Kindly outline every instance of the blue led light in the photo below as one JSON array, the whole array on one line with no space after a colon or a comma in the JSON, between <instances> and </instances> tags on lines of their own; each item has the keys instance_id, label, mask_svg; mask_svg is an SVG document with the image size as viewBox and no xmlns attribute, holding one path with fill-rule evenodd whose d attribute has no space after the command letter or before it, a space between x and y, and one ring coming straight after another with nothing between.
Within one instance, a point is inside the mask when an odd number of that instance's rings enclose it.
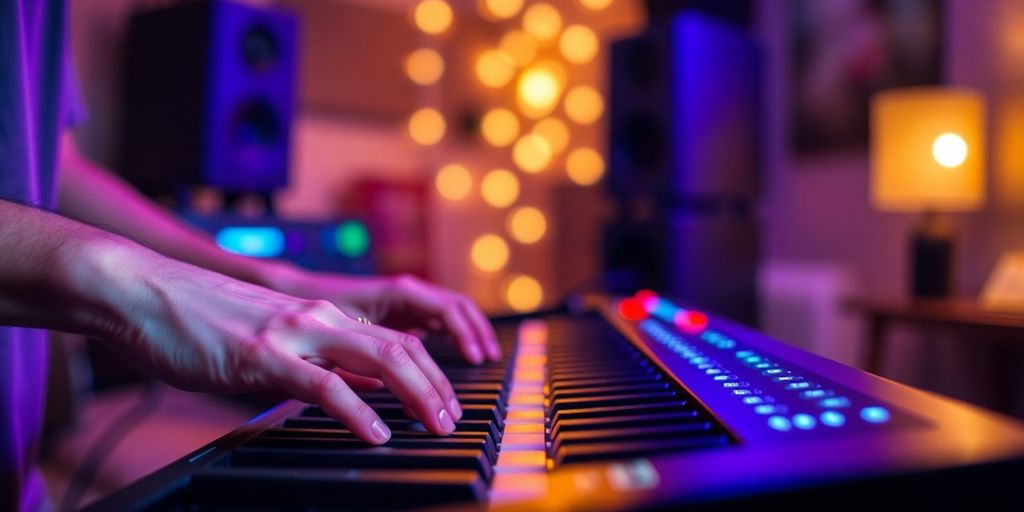
<instances>
[{"instance_id":1,"label":"blue led light","mask_svg":"<svg viewBox=\"0 0 1024 512\"><path fill-rule=\"evenodd\" d=\"M734 375L717 375L713 377L713 379L720 382L727 381L736 380L736 376Z\"/></svg>"},{"instance_id":2,"label":"blue led light","mask_svg":"<svg viewBox=\"0 0 1024 512\"><path fill-rule=\"evenodd\" d=\"M866 422L880 424L889 421L890 417L889 411L883 407L877 406L872 406L861 409L860 414L861 418Z\"/></svg>"},{"instance_id":3,"label":"blue led light","mask_svg":"<svg viewBox=\"0 0 1024 512\"><path fill-rule=\"evenodd\" d=\"M698 369L704 370L712 367L714 366L708 363L705 363L703 364L698 365Z\"/></svg>"},{"instance_id":4,"label":"blue led light","mask_svg":"<svg viewBox=\"0 0 1024 512\"><path fill-rule=\"evenodd\" d=\"M735 355L736 355L737 358L743 358L751 356L755 354L753 351L748 350L745 350L741 351L737 351Z\"/></svg>"},{"instance_id":5,"label":"blue led light","mask_svg":"<svg viewBox=\"0 0 1024 512\"><path fill-rule=\"evenodd\" d=\"M734 391L733 389L733 394L739 396L744 396L749 395L752 393L748 390L744 389L735 389Z\"/></svg>"},{"instance_id":6,"label":"blue led light","mask_svg":"<svg viewBox=\"0 0 1024 512\"><path fill-rule=\"evenodd\" d=\"M731 339L726 339L721 341L716 345L721 349L728 350L733 348L736 346L736 342Z\"/></svg>"},{"instance_id":7,"label":"blue led light","mask_svg":"<svg viewBox=\"0 0 1024 512\"><path fill-rule=\"evenodd\" d=\"M734 382L725 382L723 383L723 387L728 388L745 388L749 386L750 385L746 382L738 382L732 381Z\"/></svg>"},{"instance_id":8,"label":"blue led light","mask_svg":"<svg viewBox=\"0 0 1024 512\"><path fill-rule=\"evenodd\" d=\"M790 375L787 375L783 376L775 377L773 380L777 382L786 382L798 380L800 380L803 378L796 376Z\"/></svg>"},{"instance_id":9,"label":"blue led light","mask_svg":"<svg viewBox=\"0 0 1024 512\"><path fill-rule=\"evenodd\" d=\"M744 404L753 405L760 404L764 401L761 397L755 396L748 396L743 399Z\"/></svg>"},{"instance_id":10,"label":"blue led light","mask_svg":"<svg viewBox=\"0 0 1024 512\"><path fill-rule=\"evenodd\" d=\"M706 357L694 357L690 359L690 363L693 364L699 364L706 363L710 360Z\"/></svg>"},{"instance_id":11,"label":"blue led light","mask_svg":"<svg viewBox=\"0 0 1024 512\"><path fill-rule=\"evenodd\" d=\"M763 374L767 375L771 375L780 374L784 372L784 370L777 368L772 368L774 369L769 369L764 371Z\"/></svg>"},{"instance_id":12,"label":"blue led light","mask_svg":"<svg viewBox=\"0 0 1024 512\"><path fill-rule=\"evenodd\" d=\"M791 430L792 425L789 419L783 416L773 416L768 419L768 426L775 430L785 432Z\"/></svg>"},{"instance_id":13,"label":"blue led light","mask_svg":"<svg viewBox=\"0 0 1024 512\"><path fill-rule=\"evenodd\" d=\"M820 407L827 408L841 408L850 407L851 403L849 399L845 397L830 397L822 400L818 403Z\"/></svg>"},{"instance_id":14,"label":"blue led light","mask_svg":"<svg viewBox=\"0 0 1024 512\"><path fill-rule=\"evenodd\" d=\"M803 430L809 430L813 429L816 425L816 419L812 416L808 414L801 413L793 416L792 420L792 424L796 427Z\"/></svg>"},{"instance_id":15,"label":"blue led light","mask_svg":"<svg viewBox=\"0 0 1024 512\"><path fill-rule=\"evenodd\" d=\"M809 400L823 398L830 396L834 393L829 390L817 389L813 389L805 391L800 394L801 398Z\"/></svg>"},{"instance_id":16,"label":"blue led light","mask_svg":"<svg viewBox=\"0 0 1024 512\"><path fill-rule=\"evenodd\" d=\"M716 375L722 373L722 370L718 368L710 368L705 370L706 375Z\"/></svg>"},{"instance_id":17,"label":"blue led light","mask_svg":"<svg viewBox=\"0 0 1024 512\"><path fill-rule=\"evenodd\" d=\"M772 414L776 412L776 407L772 405L768 404L762 404L764 405L759 405L754 408L755 413L761 415Z\"/></svg>"},{"instance_id":18,"label":"blue led light","mask_svg":"<svg viewBox=\"0 0 1024 512\"><path fill-rule=\"evenodd\" d=\"M762 362L755 365L755 368L760 369L762 369L771 368L772 364L767 362Z\"/></svg>"},{"instance_id":19,"label":"blue led light","mask_svg":"<svg viewBox=\"0 0 1024 512\"><path fill-rule=\"evenodd\" d=\"M222 228L215 236L216 244L228 252L258 258L271 258L283 254L285 249L285 236L281 229L267 226L239 226Z\"/></svg>"},{"instance_id":20,"label":"blue led light","mask_svg":"<svg viewBox=\"0 0 1024 512\"><path fill-rule=\"evenodd\" d=\"M754 355L756 356L750 356L743 359L748 363L757 363L762 361L762 357Z\"/></svg>"},{"instance_id":21,"label":"blue led light","mask_svg":"<svg viewBox=\"0 0 1024 512\"><path fill-rule=\"evenodd\" d=\"M785 389L791 390L795 390L806 389L811 387L811 383L804 381L802 382L794 382L787 385Z\"/></svg>"},{"instance_id":22,"label":"blue led light","mask_svg":"<svg viewBox=\"0 0 1024 512\"><path fill-rule=\"evenodd\" d=\"M839 412L830 410L822 413L820 416L821 423L830 427L840 427L844 425L846 420L845 416Z\"/></svg>"}]
</instances>

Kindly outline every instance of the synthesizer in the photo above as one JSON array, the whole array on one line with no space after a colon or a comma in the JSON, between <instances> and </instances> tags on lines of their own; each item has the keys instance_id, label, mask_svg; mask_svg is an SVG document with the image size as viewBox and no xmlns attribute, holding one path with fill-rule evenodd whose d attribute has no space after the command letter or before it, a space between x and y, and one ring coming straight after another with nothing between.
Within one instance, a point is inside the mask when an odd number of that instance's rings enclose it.
<instances>
[{"instance_id":1,"label":"synthesizer","mask_svg":"<svg viewBox=\"0 0 1024 512\"><path fill-rule=\"evenodd\" d=\"M751 509L755 506L846 509L907 503L916 506L1020 506L1017 487L1024 479L1024 424L994 413L916 389L819 357L718 316L684 307L649 291L629 297L590 297L575 311L546 312L493 321L506 355L501 362L469 367L440 346L431 348L458 393L465 414L450 437L435 437L403 413L401 404L387 392L362 393L394 432L386 446L369 447L317 407L289 400L259 416L237 430L90 506L88 510L257 510L480 509L522 511L562 510Z\"/></svg>"}]
</instances>

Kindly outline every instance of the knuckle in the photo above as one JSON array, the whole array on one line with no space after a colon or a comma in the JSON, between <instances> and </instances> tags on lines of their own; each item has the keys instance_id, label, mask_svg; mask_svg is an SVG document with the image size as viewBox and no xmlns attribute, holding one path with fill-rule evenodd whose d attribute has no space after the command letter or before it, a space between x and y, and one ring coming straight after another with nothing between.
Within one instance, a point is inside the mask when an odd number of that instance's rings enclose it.
<instances>
[{"instance_id":1,"label":"knuckle","mask_svg":"<svg viewBox=\"0 0 1024 512\"><path fill-rule=\"evenodd\" d=\"M407 350L411 352L416 352L418 353L426 350L425 349L423 343L418 337L408 334L402 334L401 337L403 344Z\"/></svg>"},{"instance_id":2,"label":"knuckle","mask_svg":"<svg viewBox=\"0 0 1024 512\"><path fill-rule=\"evenodd\" d=\"M324 402L342 390L343 385L340 377L330 372L324 371L319 371L313 378L312 383L314 395Z\"/></svg>"},{"instance_id":3,"label":"knuckle","mask_svg":"<svg viewBox=\"0 0 1024 512\"><path fill-rule=\"evenodd\" d=\"M424 392L423 397L425 403L432 404L442 404L442 398L439 391L435 388L431 386Z\"/></svg>"},{"instance_id":4,"label":"knuckle","mask_svg":"<svg viewBox=\"0 0 1024 512\"><path fill-rule=\"evenodd\" d=\"M394 282L395 286L401 289L409 289L417 287L420 285L420 280L416 276L409 274L401 274L394 277Z\"/></svg>"},{"instance_id":5,"label":"knuckle","mask_svg":"<svg viewBox=\"0 0 1024 512\"><path fill-rule=\"evenodd\" d=\"M357 421L370 422L376 419L376 414L370 406L364 402L359 402L356 406L353 412L353 418Z\"/></svg>"},{"instance_id":6,"label":"knuckle","mask_svg":"<svg viewBox=\"0 0 1024 512\"><path fill-rule=\"evenodd\" d=\"M408 359L408 355L405 350L400 344L384 340L378 340L376 348L381 361L390 366L395 366L404 365Z\"/></svg>"}]
</instances>

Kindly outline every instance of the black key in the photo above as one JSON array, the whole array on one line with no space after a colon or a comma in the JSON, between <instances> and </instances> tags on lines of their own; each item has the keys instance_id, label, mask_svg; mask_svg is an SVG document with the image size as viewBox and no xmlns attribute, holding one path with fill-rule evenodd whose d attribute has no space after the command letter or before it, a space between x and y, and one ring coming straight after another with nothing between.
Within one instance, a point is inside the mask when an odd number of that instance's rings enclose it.
<instances>
[{"instance_id":1,"label":"black key","mask_svg":"<svg viewBox=\"0 0 1024 512\"><path fill-rule=\"evenodd\" d=\"M493 466L481 450L433 449L407 449L383 447L370 447L359 449L326 449L241 447L233 451L230 456L230 466L235 467L287 467L291 468L338 467L361 469L428 469L473 470L478 472L486 481L490 481L493 475Z\"/></svg>"},{"instance_id":2,"label":"black key","mask_svg":"<svg viewBox=\"0 0 1024 512\"><path fill-rule=\"evenodd\" d=\"M470 405L486 405L496 407L499 413L502 417L506 416L506 411L505 402L498 393L482 393L456 392L457 397L461 406ZM371 393L360 393L359 397L372 406L383 403L401 403L400 399L387 392L375 392Z\"/></svg>"},{"instance_id":3,"label":"black key","mask_svg":"<svg viewBox=\"0 0 1024 512\"><path fill-rule=\"evenodd\" d=\"M496 463L497 457L497 451L490 447L483 437L471 438L441 437L423 437L415 439L393 437L382 446L393 448L408 449L438 449L479 450L485 454L492 465ZM358 439L346 439L334 437L291 437L265 436L261 435L245 443L246 447L292 448L327 449L350 449L366 448L370 445Z\"/></svg>"},{"instance_id":4,"label":"black key","mask_svg":"<svg viewBox=\"0 0 1024 512\"><path fill-rule=\"evenodd\" d=\"M465 404L462 407L462 421L467 420L482 420L494 422L499 430L504 428L504 420L498 411L497 406ZM388 420L398 420L407 418L400 403L372 403L370 404L381 419Z\"/></svg>"},{"instance_id":5,"label":"black key","mask_svg":"<svg viewBox=\"0 0 1024 512\"><path fill-rule=\"evenodd\" d=\"M640 384L622 385L597 386L583 389L553 391L550 395L551 402L565 399L591 397L593 396L610 395L628 393L643 393L661 391L670 388L667 382L653 382Z\"/></svg>"},{"instance_id":6,"label":"black key","mask_svg":"<svg viewBox=\"0 0 1024 512\"><path fill-rule=\"evenodd\" d=\"M552 440L551 452L556 453L562 446L581 445L603 445L614 442L679 439L702 436L711 431L712 427L709 422L695 422L687 424L663 425L644 427L620 428L613 428L594 430L563 432Z\"/></svg>"},{"instance_id":7,"label":"black key","mask_svg":"<svg viewBox=\"0 0 1024 512\"><path fill-rule=\"evenodd\" d=\"M648 383L663 381L662 375L656 373L634 377L627 377L615 379L599 378L568 380L563 380L557 383L551 383L550 388L552 393L562 390L581 389L586 389L594 386L613 385L624 385Z\"/></svg>"},{"instance_id":8,"label":"black key","mask_svg":"<svg viewBox=\"0 0 1024 512\"><path fill-rule=\"evenodd\" d=\"M723 446L729 444L730 440L726 435L706 435L682 439L649 441L600 443L575 446L562 446L552 458L556 465L582 462L657 455L680 451Z\"/></svg>"},{"instance_id":9,"label":"black key","mask_svg":"<svg viewBox=\"0 0 1024 512\"><path fill-rule=\"evenodd\" d=\"M608 407L595 407L567 410L561 410L551 415L550 420L552 424L566 420L589 418L602 418L618 416L660 413L683 412L687 410L688 402L681 400L675 400L662 403L644 404L636 404Z\"/></svg>"},{"instance_id":10,"label":"black key","mask_svg":"<svg viewBox=\"0 0 1024 512\"><path fill-rule=\"evenodd\" d=\"M628 377L638 377L655 374L652 369L618 369L616 370L586 371L571 372L566 372L559 374L551 374L550 382L553 384L566 380L589 379L593 378L596 379L601 378L610 379Z\"/></svg>"},{"instance_id":11,"label":"black key","mask_svg":"<svg viewBox=\"0 0 1024 512\"><path fill-rule=\"evenodd\" d=\"M191 476L187 492L190 498L200 503L222 504L231 506L248 505L261 508L330 507L355 508L413 508L457 502L482 501L486 495L486 484L476 471L458 470L413 471L388 469L380 470L261 468L231 468L215 467L200 470Z\"/></svg>"},{"instance_id":12,"label":"black key","mask_svg":"<svg viewBox=\"0 0 1024 512\"><path fill-rule=\"evenodd\" d=\"M632 405L648 403L662 403L679 399L675 391L660 391L649 393L623 394L560 400L551 404L550 410L552 414L564 410L625 405Z\"/></svg>"},{"instance_id":13,"label":"black key","mask_svg":"<svg viewBox=\"0 0 1024 512\"><path fill-rule=\"evenodd\" d=\"M283 428L268 428L261 433L259 437L290 438L316 438L339 439L360 439L349 430L329 429ZM492 438L489 432L456 431L446 437L440 438L428 432L408 430L392 430L392 440L446 439L483 440L489 452L498 452L498 446L494 438Z\"/></svg>"},{"instance_id":14,"label":"black key","mask_svg":"<svg viewBox=\"0 0 1024 512\"><path fill-rule=\"evenodd\" d=\"M303 428L326 429L348 430L346 426L332 418L321 418L311 417L309 418L290 418L285 420L283 424L284 428ZM490 434L493 439L500 442L501 432L493 422L482 420L461 420L455 422L456 432L462 431L473 432L484 432ZM402 430L428 432L423 424L417 421L408 419L385 420L392 432Z\"/></svg>"},{"instance_id":15,"label":"black key","mask_svg":"<svg viewBox=\"0 0 1024 512\"><path fill-rule=\"evenodd\" d=\"M633 414L596 418L561 420L552 423L550 431L551 439L563 432L595 430L609 428L631 428L647 426L671 424L685 424L699 422L703 422L699 417L696 410L690 410L681 412L646 414Z\"/></svg>"}]
</instances>

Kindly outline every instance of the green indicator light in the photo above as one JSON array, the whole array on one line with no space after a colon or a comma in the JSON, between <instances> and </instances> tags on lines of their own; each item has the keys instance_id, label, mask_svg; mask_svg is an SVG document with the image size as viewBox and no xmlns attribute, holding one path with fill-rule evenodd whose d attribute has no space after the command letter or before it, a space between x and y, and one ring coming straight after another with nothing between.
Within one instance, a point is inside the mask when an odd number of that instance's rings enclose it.
<instances>
[{"instance_id":1,"label":"green indicator light","mask_svg":"<svg viewBox=\"0 0 1024 512\"><path fill-rule=\"evenodd\" d=\"M368 252L370 241L369 232L363 223L356 221L346 221L337 227L334 239L336 247L343 256L350 258L358 258L363 256Z\"/></svg>"}]
</instances>

